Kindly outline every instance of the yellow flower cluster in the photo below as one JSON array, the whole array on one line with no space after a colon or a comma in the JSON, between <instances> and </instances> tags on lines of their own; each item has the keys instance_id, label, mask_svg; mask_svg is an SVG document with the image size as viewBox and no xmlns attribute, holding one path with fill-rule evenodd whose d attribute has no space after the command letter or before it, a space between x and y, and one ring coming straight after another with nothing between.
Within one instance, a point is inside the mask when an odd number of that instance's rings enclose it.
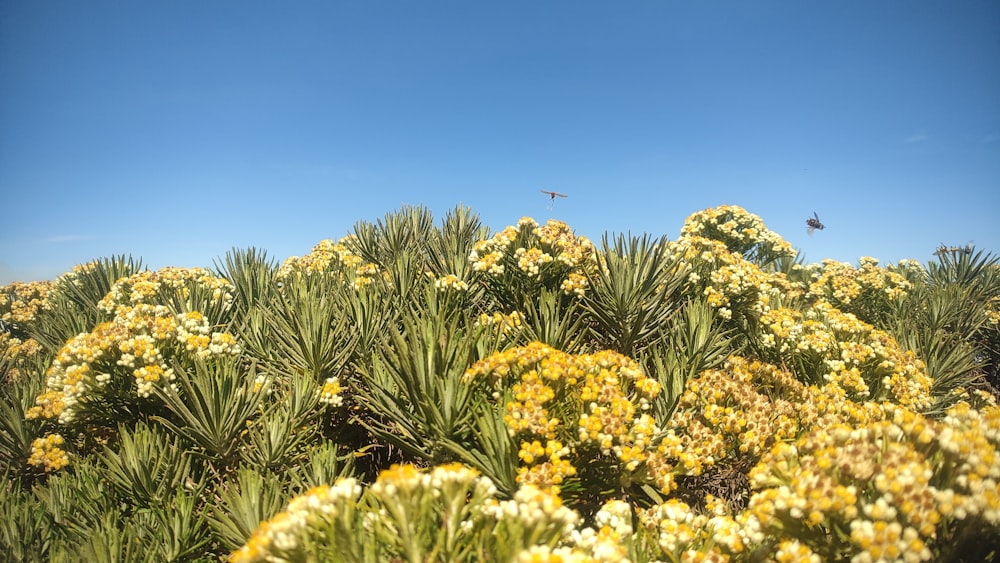
<instances>
[{"instance_id":1,"label":"yellow flower cluster","mask_svg":"<svg viewBox=\"0 0 1000 563\"><path fill-rule=\"evenodd\" d=\"M924 365L913 352L902 350L897 342L889 334L861 321L851 314L843 312L824 301L820 301L804 312L791 309L779 308L766 311L760 316L761 341L766 350L773 350L775 362L797 366L799 377L816 383L824 382L836 385L843 389L852 401L889 400L916 410L925 409L932 404L931 390L932 380L926 373Z\"/></svg>"},{"instance_id":2,"label":"yellow flower cluster","mask_svg":"<svg viewBox=\"0 0 1000 563\"><path fill-rule=\"evenodd\" d=\"M510 387L511 398L505 405L505 421L512 435L521 439L519 456L525 465L518 469L518 482L535 485L544 490L558 493L565 479L576 474L578 468L568 457L581 459L587 451L617 459L625 471L634 472L653 450L652 442L658 431L655 420L648 412L652 400L660 393L659 382L646 376L635 361L611 351L580 355L567 354L538 342L525 346L499 352L476 363L464 374L467 381L480 377L491 377L496 389Z\"/></svg>"},{"instance_id":3,"label":"yellow flower cluster","mask_svg":"<svg viewBox=\"0 0 1000 563\"><path fill-rule=\"evenodd\" d=\"M627 502L617 499L611 499L605 503L595 515L593 526L573 531L571 535L571 542L574 546L572 552L580 557L582 561L609 562L629 562L627 546L633 542L633 509Z\"/></svg>"},{"instance_id":4,"label":"yellow flower cluster","mask_svg":"<svg viewBox=\"0 0 1000 563\"><path fill-rule=\"evenodd\" d=\"M777 443L750 473L757 492L752 496L748 509L768 535L789 540L793 537L816 553L849 557L857 561L899 560L916 561L931 560L935 548L945 544L964 525L985 525L989 533L1000 533L1000 407L990 406L980 412L960 402L941 421L930 419L898 405L883 402L867 423L840 423L816 427L792 443ZM842 529L846 534L830 533Z\"/></svg>"},{"instance_id":5,"label":"yellow flower cluster","mask_svg":"<svg viewBox=\"0 0 1000 563\"><path fill-rule=\"evenodd\" d=\"M57 471L69 464L68 454L60 447L64 444L64 438L59 434L49 434L44 437L40 438L34 440L31 447L31 453L26 463L30 465L41 467L47 472Z\"/></svg>"},{"instance_id":6,"label":"yellow flower cluster","mask_svg":"<svg viewBox=\"0 0 1000 563\"><path fill-rule=\"evenodd\" d=\"M608 500L586 528L553 490L522 483L510 500L498 500L492 483L476 471L458 463L423 469L401 464L382 472L365 497L353 479L314 489L290 502L288 509L261 525L245 546L230 557L233 562L295 559L306 545L346 549L337 541L398 542L389 553L401 553L398 546L408 542L422 545L408 554L436 553L434 534L424 538L420 522L432 521L432 529L464 534L472 544L498 534L515 544L509 558L515 561L626 561L634 548L651 560L694 561L737 561L751 559L812 563L825 560L881 561L924 561L934 559L965 524L988 533L1000 533L1000 407L990 405L979 412L963 402L949 410L943 420L930 419L897 405L868 403L865 420L826 420L789 437L777 438L750 475L756 489L747 508L734 514L725 501L708 495L704 510L696 510L676 497L638 511L623 500ZM817 388L805 388L783 370L737 358L725 367L739 383L714 392L714 386L724 386L722 378L700 380L698 394L718 406L737 399L736 392L755 393L775 406L783 396L809 403ZM522 458L545 457L559 444L522 443ZM367 511L342 526L344 537L334 537L333 520L348 511ZM552 356L541 348L520 351L533 367ZM499 364L475 376L497 373ZM507 361L508 371L521 369ZM441 516L458 514L457 520Z\"/></svg>"},{"instance_id":7,"label":"yellow flower cluster","mask_svg":"<svg viewBox=\"0 0 1000 563\"><path fill-rule=\"evenodd\" d=\"M131 307L141 304L161 303L163 292L180 295L184 298L188 297L191 287L197 287L210 293L212 302L229 305L232 301L235 287L227 280L216 276L206 269L193 268L168 267L155 271L143 271L119 280L113 285L110 291L98 304L98 308L109 313L115 313L118 307Z\"/></svg>"},{"instance_id":8,"label":"yellow flower cluster","mask_svg":"<svg viewBox=\"0 0 1000 563\"><path fill-rule=\"evenodd\" d=\"M600 561L575 548L567 546L562 546L553 548L546 545L534 545L518 554L515 560L518 563L592 563L595 561ZM616 561L627 563L628 560L617 559L611 561Z\"/></svg>"},{"instance_id":9,"label":"yellow flower cluster","mask_svg":"<svg viewBox=\"0 0 1000 563\"><path fill-rule=\"evenodd\" d=\"M39 311L50 308L49 299L55 288L55 284L49 281L19 282L15 281L0 288L0 320L9 324L28 323L34 320Z\"/></svg>"},{"instance_id":10,"label":"yellow flower cluster","mask_svg":"<svg viewBox=\"0 0 1000 563\"><path fill-rule=\"evenodd\" d=\"M681 561L726 561L744 558L751 551L749 547L760 543L762 538L752 517L744 513L736 516L731 515L725 507L725 503L710 497L706 511L698 512L681 500L672 499L637 512L639 524L660 551L658 559Z\"/></svg>"},{"instance_id":11,"label":"yellow flower cluster","mask_svg":"<svg viewBox=\"0 0 1000 563\"><path fill-rule=\"evenodd\" d=\"M461 292L468 291L469 286L466 282L462 280L454 274L449 274L442 277L435 279L434 286L440 291L448 291L448 290Z\"/></svg>"},{"instance_id":12,"label":"yellow flower cluster","mask_svg":"<svg viewBox=\"0 0 1000 563\"><path fill-rule=\"evenodd\" d=\"M903 297L912 285L903 275L895 271L880 267L877 259L869 257L862 257L857 268L848 263L825 259L822 263L818 278L810 284L808 292L811 296L823 299L837 307L842 309L856 301L881 299L888 301Z\"/></svg>"},{"instance_id":13,"label":"yellow flower cluster","mask_svg":"<svg viewBox=\"0 0 1000 563\"><path fill-rule=\"evenodd\" d=\"M71 270L62 274L57 278L57 282L65 282L80 286L80 276L94 272L101 266L101 260L93 260L89 262L80 264L75 264Z\"/></svg>"},{"instance_id":14,"label":"yellow flower cluster","mask_svg":"<svg viewBox=\"0 0 1000 563\"><path fill-rule=\"evenodd\" d=\"M514 226L508 226L488 239L476 242L470 255L474 271L499 276L514 269L529 278L541 278L547 276L546 272L551 271L562 280L561 289L568 294L582 295L588 287L585 272L594 265L595 250L591 241L585 237L575 235L565 223L550 219L545 225L539 226L535 220L525 216ZM559 268L551 268L551 264L558 264Z\"/></svg>"},{"instance_id":15,"label":"yellow flower cluster","mask_svg":"<svg viewBox=\"0 0 1000 563\"><path fill-rule=\"evenodd\" d=\"M338 377L330 377L325 380L323 388L320 391L320 402L336 407L343 405L343 398L340 394L342 388Z\"/></svg>"},{"instance_id":16,"label":"yellow flower cluster","mask_svg":"<svg viewBox=\"0 0 1000 563\"><path fill-rule=\"evenodd\" d=\"M473 264L473 269L478 272L486 272L492 275L501 275L506 271L503 262L503 256L507 249L513 242L517 235L518 231L515 227L507 226L506 228L495 234L489 239L477 241L469 257Z\"/></svg>"},{"instance_id":17,"label":"yellow flower cluster","mask_svg":"<svg viewBox=\"0 0 1000 563\"><path fill-rule=\"evenodd\" d=\"M331 561L355 548L369 553L373 549L388 559L394 554L406 554L409 560L468 560L475 552L457 558L454 550L480 542L479 550L500 547L511 555L509 559L531 561L546 554L565 553L583 554L569 546L556 547L560 543L567 543L579 520L578 514L563 505L560 498L529 485L519 488L510 500L497 500L494 483L477 471L459 463L451 463L421 470L410 464L395 465L383 471L365 492L355 479L342 479L333 484L316 487L290 501L286 509L260 525L243 547L231 554L229 560L234 563L305 560L310 557ZM606 523L624 532L624 520ZM498 537L509 544L496 547Z\"/></svg>"},{"instance_id":18,"label":"yellow flower cluster","mask_svg":"<svg viewBox=\"0 0 1000 563\"><path fill-rule=\"evenodd\" d=\"M239 347L234 337L227 332L212 332L207 319L198 312L175 314L163 305L139 304L131 307L120 305L112 321L99 324L90 333L83 333L69 340L58 352L47 373L46 389L36 400L36 405L25 414L29 418L58 418L59 424L69 424L75 420L80 410L93 395L100 395L113 378L119 379L123 367L134 379L134 392L137 397L148 397L156 384L174 379L173 369L169 367L169 359L183 353L203 358L239 353Z\"/></svg>"},{"instance_id":19,"label":"yellow flower cluster","mask_svg":"<svg viewBox=\"0 0 1000 563\"><path fill-rule=\"evenodd\" d=\"M21 379L23 375L22 370L28 361L38 356L42 348L36 340L29 338L22 340L13 336L7 332L0 332L0 366L7 366L6 377L13 382Z\"/></svg>"},{"instance_id":20,"label":"yellow flower cluster","mask_svg":"<svg viewBox=\"0 0 1000 563\"><path fill-rule=\"evenodd\" d=\"M780 272L765 272L755 263L744 258L740 253L729 250L722 242L695 235L688 235L668 244L671 255L678 260L679 267L688 269L688 280L695 288L700 288L710 305L718 309L723 317L730 318L733 310L737 308L745 310L749 313L759 314L770 309L772 301L779 296L789 297L801 294L802 290L796 287Z\"/></svg>"},{"instance_id":21,"label":"yellow flower cluster","mask_svg":"<svg viewBox=\"0 0 1000 563\"><path fill-rule=\"evenodd\" d=\"M658 455L671 455L666 462L678 465L676 470L684 474L698 475L706 468L728 458L757 458L777 442L796 438L801 431L800 406L810 398L807 389L789 373L769 364L734 356L729 358L721 369L706 370L688 383L667 429L671 449L663 448Z\"/></svg>"},{"instance_id":22,"label":"yellow flower cluster","mask_svg":"<svg viewBox=\"0 0 1000 563\"><path fill-rule=\"evenodd\" d=\"M796 252L791 245L776 233L768 229L761 218L738 206L723 205L694 213L687 218L681 229L681 238L697 236L720 242L731 251L753 260L769 259L780 256L795 256Z\"/></svg>"},{"instance_id":23,"label":"yellow flower cluster","mask_svg":"<svg viewBox=\"0 0 1000 563\"><path fill-rule=\"evenodd\" d=\"M994 331L1000 326L1000 296L996 296L989 299L986 304L986 310L987 322Z\"/></svg>"},{"instance_id":24,"label":"yellow flower cluster","mask_svg":"<svg viewBox=\"0 0 1000 563\"><path fill-rule=\"evenodd\" d=\"M355 288L360 288L372 282L379 274L379 269L377 265L370 263L364 263L362 258L352 252L348 247L351 236L341 238L338 242L326 238L313 246L310 253L302 257L294 256L287 258L278 271L278 277L283 279L288 278L294 274L302 275L315 274L332 274L344 281L350 281Z\"/></svg>"},{"instance_id":25,"label":"yellow flower cluster","mask_svg":"<svg viewBox=\"0 0 1000 563\"><path fill-rule=\"evenodd\" d=\"M578 297L583 297L589 287L589 282L586 276L572 271L561 284L560 289L568 295L572 294Z\"/></svg>"},{"instance_id":26,"label":"yellow flower cluster","mask_svg":"<svg viewBox=\"0 0 1000 563\"><path fill-rule=\"evenodd\" d=\"M529 484L517 488L512 499L503 501L491 500L487 502L485 513L496 520L517 523L521 529L528 529L554 525L561 529L563 535L569 535L574 529L579 520L579 515L571 509L565 506L558 495Z\"/></svg>"},{"instance_id":27,"label":"yellow flower cluster","mask_svg":"<svg viewBox=\"0 0 1000 563\"><path fill-rule=\"evenodd\" d=\"M509 314L505 314L498 312L492 314L482 313L478 319L479 326L486 326L497 327L505 335L509 334L520 329L524 320L524 316L520 313L516 311Z\"/></svg>"},{"instance_id":28,"label":"yellow flower cluster","mask_svg":"<svg viewBox=\"0 0 1000 563\"><path fill-rule=\"evenodd\" d=\"M583 236L577 237L566 223L551 219L544 225L534 229L534 234L538 236L542 247L555 249L556 259L569 267L574 267L593 259L594 247L591 241Z\"/></svg>"},{"instance_id":29,"label":"yellow flower cluster","mask_svg":"<svg viewBox=\"0 0 1000 563\"><path fill-rule=\"evenodd\" d=\"M778 543L778 547L773 556L775 563L821 563L822 559L807 546L796 540L789 539L785 539Z\"/></svg>"},{"instance_id":30,"label":"yellow flower cluster","mask_svg":"<svg viewBox=\"0 0 1000 563\"><path fill-rule=\"evenodd\" d=\"M321 485L313 488L290 501L286 509L260 525L253 533L244 546L229 556L230 563L249 563L282 560L281 555L297 552L303 548L303 540L312 530L321 528L324 522L337 518L341 513L352 510L362 492L361 487L353 477L339 480L333 485Z\"/></svg>"}]
</instances>

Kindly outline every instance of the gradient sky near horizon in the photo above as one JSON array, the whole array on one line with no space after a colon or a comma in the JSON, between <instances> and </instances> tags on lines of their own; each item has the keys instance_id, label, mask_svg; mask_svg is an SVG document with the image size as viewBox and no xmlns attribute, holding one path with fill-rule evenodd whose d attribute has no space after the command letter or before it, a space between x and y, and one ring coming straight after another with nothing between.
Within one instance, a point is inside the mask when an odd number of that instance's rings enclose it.
<instances>
[{"instance_id":1,"label":"gradient sky near horizon","mask_svg":"<svg viewBox=\"0 0 1000 563\"><path fill-rule=\"evenodd\" d=\"M0 0L0 284L51 278L93 258L129 253L155 269L168 266L210 266L232 248L255 246L277 260L306 253L321 239L342 237L360 220L374 221L406 204L426 206L439 218L459 203L472 207L494 231L527 216L559 219L597 242L605 231L677 236L686 216L723 203L744 206L804 253L805 261L912 258L927 263L938 244L1000 249L1000 2L911 0L599 1L199 1L89 2ZM808 236L804 222L815 210L828 228ZM570 196L550 202L543 188Z\"/></svg>"}]
</instances>

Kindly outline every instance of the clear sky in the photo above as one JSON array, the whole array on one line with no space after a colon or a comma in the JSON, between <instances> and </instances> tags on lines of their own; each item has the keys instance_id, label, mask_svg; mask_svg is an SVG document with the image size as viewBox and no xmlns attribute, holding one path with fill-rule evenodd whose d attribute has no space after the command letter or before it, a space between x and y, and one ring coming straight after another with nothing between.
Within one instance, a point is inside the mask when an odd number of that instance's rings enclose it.
<instances>
[{"instance_id":1,"label":"clear sky","mask_svg":"<svg viewBox=\"0 0 1000 563\"><path fill-rule=\"evenodd\" d=\"M121 253L141 257L149 267L206 266L234 247L261 247L278 260L307 253L319 239L343 237L358 220L375 220L405 204L424 204L439 218L460 202L473 208L493 230L529 215L542 222L553 216L597 242L605 231L675 236L690 213L724 203L743 206L805 253L806 261L911 258L927 262L938 244L1000 248L1000 2L968 0L510 1L358 1L150 0L141 2L0 0L0 283L53 278L78 263ZM828 228L807 237L804 220L815 211ZM569 194L550 209L541 188Z\"/></svg>"}]
</instances>

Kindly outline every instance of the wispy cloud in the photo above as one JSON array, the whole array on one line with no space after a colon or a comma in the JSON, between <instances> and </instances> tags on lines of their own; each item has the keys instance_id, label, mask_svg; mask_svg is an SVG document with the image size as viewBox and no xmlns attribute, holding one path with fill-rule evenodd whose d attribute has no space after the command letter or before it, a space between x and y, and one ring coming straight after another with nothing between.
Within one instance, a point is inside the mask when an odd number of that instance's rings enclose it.
<instances>
[{"instance_id":1,"label":"wispy cloud","mask_svg":"<svg viewBox=\"0 0 1000 563\"><path fill-rule=\"evenodd\" d=\"M929 136L922 132L919 133L911 134L904 139L904 143L911 144L923 142L929 139Z\"/></svg>"},{"instance_id":2,"label":"wispy cloud","mask_svg":"<svg viewBox=\"0 0 1000 563\"><path fill-rule=\"evenodd\" d=\"M56 244L89 240L96 238L91 235L53 235L43 239L44 242Z\"/></svg>"}]
</instances>

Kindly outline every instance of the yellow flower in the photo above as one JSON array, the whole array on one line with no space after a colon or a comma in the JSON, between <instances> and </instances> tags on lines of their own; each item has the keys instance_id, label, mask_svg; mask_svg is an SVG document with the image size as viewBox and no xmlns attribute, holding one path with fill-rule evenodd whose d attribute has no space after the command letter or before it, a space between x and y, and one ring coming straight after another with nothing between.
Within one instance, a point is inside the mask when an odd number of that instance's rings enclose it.
<instances>
[{"instance_id":1,"label":"yellow flower","mask_svg":"<svg viewBox=\"0 0 1000 563\"><path fill-rule=\"evenodd\" d=\"M65 443L63 437L59 434L50 434L34 440L31 447L31 453L27 461L28 464L41 467L47 472L57 471L69 464L69 458L67 453L59 447Z\"/></svg>"}]
</instances>

